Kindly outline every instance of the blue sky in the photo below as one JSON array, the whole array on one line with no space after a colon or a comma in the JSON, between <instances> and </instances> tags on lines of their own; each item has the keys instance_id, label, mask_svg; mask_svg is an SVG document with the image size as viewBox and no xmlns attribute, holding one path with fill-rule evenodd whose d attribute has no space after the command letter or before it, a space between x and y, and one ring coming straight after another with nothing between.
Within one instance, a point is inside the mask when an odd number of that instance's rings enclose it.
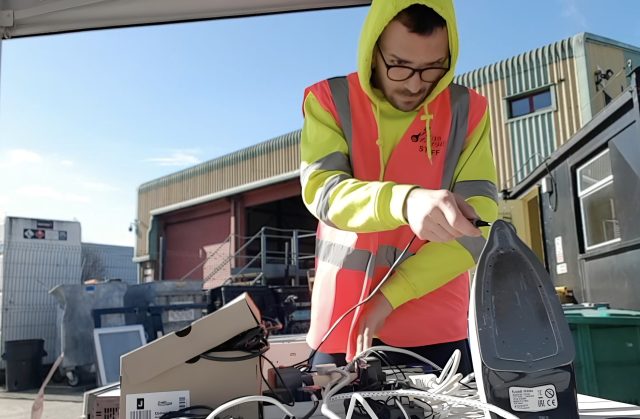
<instances>
[{"instance_id":1,"label":"blue sky","mask_svg":"<svg viewBox=\"0 0 640 419\"><path fill-rule=\"evenodd\" d=\"M303 88L317 80L354 71L359 33L366 8L340 10L88 32L3 41L0 93L0 214L81 221L84 241L133 246L135 237L127 228L136 216L136 191L139 184L302 127L301 104ZM461 43L458 74L585 31L640 46L640 0L550 0L522 1L486 0L456 0Z\"/></svg>"}]
</instances>

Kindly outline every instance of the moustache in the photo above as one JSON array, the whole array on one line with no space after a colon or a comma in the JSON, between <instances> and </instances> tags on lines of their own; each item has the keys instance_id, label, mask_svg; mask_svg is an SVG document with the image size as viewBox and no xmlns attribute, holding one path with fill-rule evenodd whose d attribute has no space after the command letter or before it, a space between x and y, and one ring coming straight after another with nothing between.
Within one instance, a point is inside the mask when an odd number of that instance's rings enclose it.
<instances>
[{"instance_id":1,"label":"moustache","mask_svg":"<svg viewBox=\"0 0 640 419\"><path fill-rule=\"evenodd\" d=\"M426 91L422 91L418 93L413 93L406 91L397 92L400 94L400 95L409 99L419 99L425 96L426 95Z\"/></svg>"}]
</instances>

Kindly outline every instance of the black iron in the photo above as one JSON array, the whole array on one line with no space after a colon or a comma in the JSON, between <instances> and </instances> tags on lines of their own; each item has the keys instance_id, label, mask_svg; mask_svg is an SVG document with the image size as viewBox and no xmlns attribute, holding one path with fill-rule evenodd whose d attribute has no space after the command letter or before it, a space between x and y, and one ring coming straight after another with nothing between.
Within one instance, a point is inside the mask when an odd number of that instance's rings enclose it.
<instances>
[{"instance_id":1,"label":"black iron","mask_svg":"<svg viewBox=\"0 0 640 419\"><path fill-rule=\"evenodd\" d=\"M470 339L478 389L481 399L525 419L579 419L575 376L573 365L575 350L571 333L560 303L548 273L536 256L518 237L513 226L507 222L499 220L493 224L487 243L479 260L472 290L470 313ZM496 414L486 417L497 418Z\"/></svg>"}]
</instances>

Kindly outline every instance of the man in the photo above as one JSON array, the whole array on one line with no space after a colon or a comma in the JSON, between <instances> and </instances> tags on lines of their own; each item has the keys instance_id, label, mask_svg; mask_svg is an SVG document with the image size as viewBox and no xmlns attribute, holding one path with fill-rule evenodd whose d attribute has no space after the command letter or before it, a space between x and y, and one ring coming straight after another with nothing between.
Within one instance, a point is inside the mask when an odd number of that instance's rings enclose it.
<instances>
[{"instance_id":1,"label":"man","mask_svg":"<svg viewBox=\"0 0 640 419\"><path fill-rule=\"evenodd\" d=\"M410 349L443 366L455 348L462 351L461 371L472 371L467 342L467 317L469 297L468 271L476 262L489 230L474 227L473 220L495 221L497 214L496 174L490 145L490 124L486 99L473 91L451 83L458 55L458 37L452 0L374 0L363 28L359 48L357 73L317 83L306 90L303 109L305 117L301 143L301 177L304 204L319 220L311 320L307 343L317 351L313 364L329 362L343 363L376 342ZM411 242L407 255L375 295L345 319L326 337L327 331L339 317L371 294L407 244Z\"/></svg>"}]
</instances>

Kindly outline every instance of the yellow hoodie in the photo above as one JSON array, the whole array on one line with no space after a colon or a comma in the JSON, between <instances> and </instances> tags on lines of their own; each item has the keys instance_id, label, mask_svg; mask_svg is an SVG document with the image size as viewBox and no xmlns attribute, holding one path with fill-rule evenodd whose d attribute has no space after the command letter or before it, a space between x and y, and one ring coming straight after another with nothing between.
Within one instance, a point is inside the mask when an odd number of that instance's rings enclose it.
<instances>
[{"instance_id":1,"label":"yellow hoodie","mask_svg":"<svg viewBox=\"0 0 640 419\"><path fill-rule=\"evenodd\" d=\"M407 224L403 212L406 197L414 185L402 185L387 181L366 182L350 177L351 173L340 170L326 170L320 162L329 158L334 153L348 154L348 146L339 126L331 114L322 107L312 92L305 97L303 108L305 115L301 144L302 195L305 205L316 217L344 230L358 232L370 232L391 230ZM452 83L458 56L458 34L452 0L373 0L362 30L358 53L358 76L362 87L371 101L378 125L380 154L383 168L409 125L417 116L418 111L404 112L396 109L370 84L372 59L376 42L386 26L400 11L414 4L424 4L440 14L447 22L451 59L450 69L433 89L422 105L427 110L426 105L446 89ZM422 247L415 256L404 261L381 290L394 308L412 299L417 298L438 288L473 266L474 261L469 252L456 241L446 243L429 243ZM481 121L468 138L454 175L457 180L487 180L496 183L496 175L491 151L489 118L487 111ZM483 220L491 221L497 218L497 204L489 198L475 195L467 200ZM324 216L317 211L328 198L329 210ZM430 132L430 116L425 118L427 137Z\"/></svg>"}]
</instances>

